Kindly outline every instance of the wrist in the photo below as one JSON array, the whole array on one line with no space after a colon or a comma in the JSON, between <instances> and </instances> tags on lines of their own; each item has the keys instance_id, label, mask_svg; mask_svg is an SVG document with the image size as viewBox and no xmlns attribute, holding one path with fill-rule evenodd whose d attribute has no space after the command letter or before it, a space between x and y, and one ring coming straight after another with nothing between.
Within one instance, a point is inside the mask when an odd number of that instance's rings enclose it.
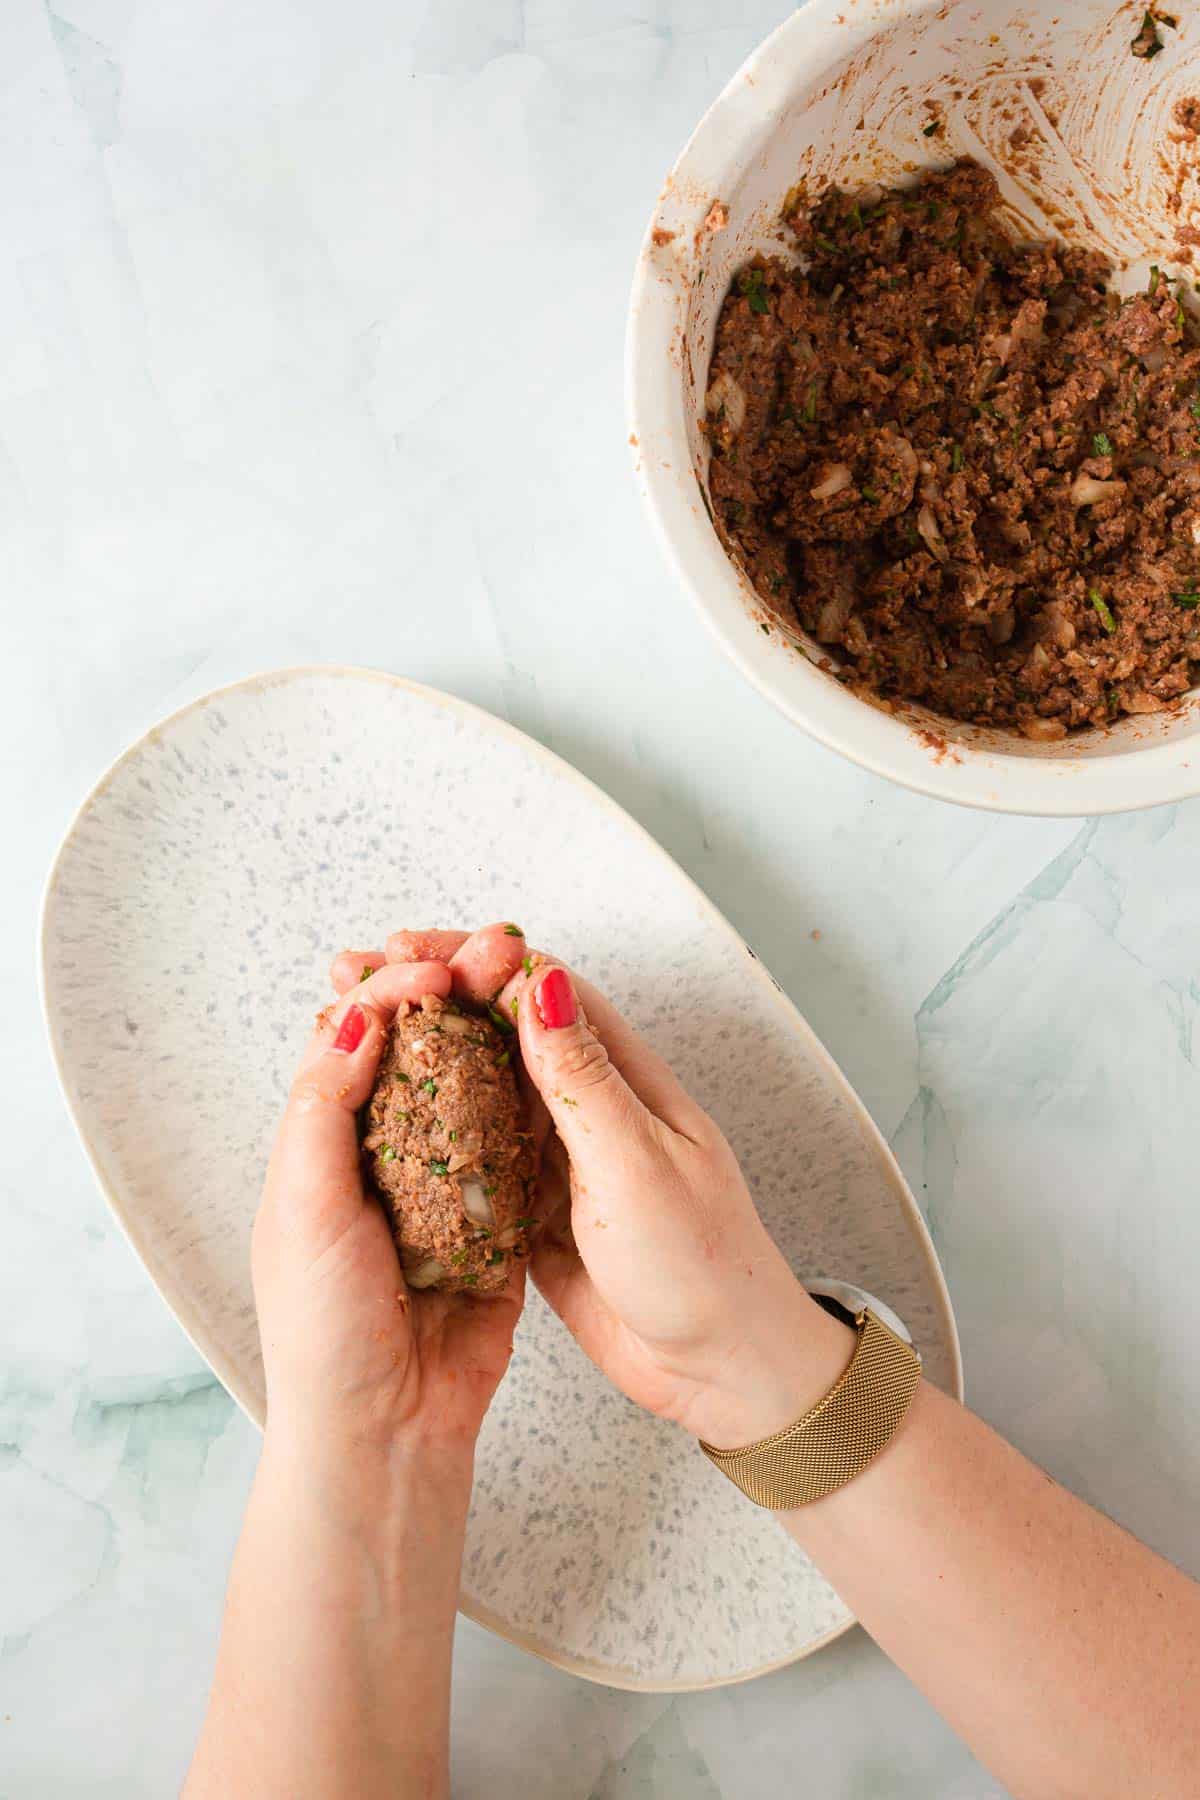
<instances>
[{"instance_id":1,"label":"wrist","mask_svg":"<svg viewBox=\"0 0 1200 1800\"><path fill-rule=\"evenodd\" d=\"M285 1509L306 1508L333 1526L373 1540L381 1540L401 1529L414 1514L436 1513L449 1529L465 1525L473 1478L475 1437L448 1437L409 1429L382 1446L342 1430L322 1430L317 1421L268 1420L257 1483Z\"/></svg>"},{"instance_id":2,"label":"wrist","mask_svg":"<svg viewBox=\"0 0 1200 1800\"><path fill-rule=\"evenodd\" d=\"M699 1438L717 1448L735 1448L755 1443L789 1427L825 1397L847 1368L855 1347L855 1333L824 1310L787 1273L790 1289L753 1321L750 1329L724 1360L719 1375L709 1384L689 1426Z\"/></svg>"}]
</instances>

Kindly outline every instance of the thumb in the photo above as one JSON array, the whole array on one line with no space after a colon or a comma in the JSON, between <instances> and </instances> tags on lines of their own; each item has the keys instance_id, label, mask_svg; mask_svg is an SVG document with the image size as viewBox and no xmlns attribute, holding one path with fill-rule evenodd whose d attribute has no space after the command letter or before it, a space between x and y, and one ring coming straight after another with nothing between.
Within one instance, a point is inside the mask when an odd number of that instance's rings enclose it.
<instances>
[{"instance_id":1,"label":"thumb","mask_svg":"<svg viewBox=\"0 0 1200 1800\"><path fill-rule=\"evenodd\" d=\"M356 1115L371 1094L389 1029L398 1007L417 1005L425 994L448 995L452 976L443 964L384 965L320 1015L292 1087L269 1163L260 1214L270 1214L271 1226L300 1247L306 1262L314 1262L363 1210L364 1202Z\"/></svg>"},{"instance_id":2,"label":"thumb","mask_svg":"<svg viewBox=\"0 0 1200 1800\"><path fill-rule=\"evenodd\" d=\"M527 1073L543 1099L559 1135L573 1159L579 1159L606 1140L649 1129L651 1115L612 1062L604 1044L588 1020L567 970L559 965L542 965L520 993L517 1013L522 1055Z\"/></svg>"}]
</instances>

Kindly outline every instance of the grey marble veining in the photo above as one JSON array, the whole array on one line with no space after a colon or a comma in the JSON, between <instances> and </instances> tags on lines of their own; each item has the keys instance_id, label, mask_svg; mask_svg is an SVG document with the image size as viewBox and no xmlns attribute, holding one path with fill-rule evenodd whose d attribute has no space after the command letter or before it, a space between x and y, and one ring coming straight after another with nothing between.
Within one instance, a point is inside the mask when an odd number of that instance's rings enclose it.
<instances>
[{"instance_id":1,"label":"grey marble veining","mask_svg":"<svg viewBox=\"0 0 1200 1800\"><path fill-rule=\"evenodd\" d=\"M376 663L475 699L571 759L641 820L702 885L795 999L890 1137L929 1219L955 1295L974 1402L1059 1475L1193 1569L1200 1384L1179 1296L1195 1271L1195 905L1200 809L1093 824L973 817L897 791L811 746L730 675L664 574L631 489L621 407L621 345L628 276L655 187L705 104L781 10L706 0L621 12L602 0L429 8L360 0L236 8L222 0L11 0L4 10L0 186L0 502L9 680L0 728L8 856L0 891L5 1119L0 1217L0 1793L4 1800L148 1800L178 1785L203 1705L228 1561L257 1439L185 1342L111 1221L64 1116L44 1043L29 947L44 870L81 794L118 751L167 710L226 680L292 661ZM459 1631L454 1735L458 1793L516 1800L757 1799L814 1788L827 1800L986 1800L1000 1791L859 1632L794 1668L735 1690L667 1698L606 1691L547 1668L464 1621Z\"/></svg>"}]
</instances>

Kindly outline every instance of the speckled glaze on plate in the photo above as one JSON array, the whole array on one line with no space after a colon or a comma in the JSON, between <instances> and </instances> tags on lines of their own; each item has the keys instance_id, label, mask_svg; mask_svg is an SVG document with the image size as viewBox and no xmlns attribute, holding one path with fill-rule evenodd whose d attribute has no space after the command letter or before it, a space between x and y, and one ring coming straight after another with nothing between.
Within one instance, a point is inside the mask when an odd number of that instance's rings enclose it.
<instances>
[{"instance_id":1,"label":"speckled glaze on plate","mask_svg":"<svg viewBox=\"0 0 1200 1800\"><path fill-rule=\"evenodd\" d=\"M72 825L50 876L43 919L43 988L50 1034L66 1096L103 1190L148 1271L196 1346L256 1423L264 1418L263 1380L248 1265L249 1234L269 1141L314 1010L327 996L327 962L339 946L374 942L398 924L477 923L509 916L595 979L646 1033L731 1137L763 1214L797 1270L846 1277L880 1294L907 1320L933 1380L958 1393L962 1383L953 1315L930 1241L897 1167L860 1103L794 1008L703 895L637 824L564 763L506 725L462 702L387 674L316 667L271 673L205 697L149 732L101 780ZM531 1293L511 1366L481 1436L463 1577L462 1610L510 1640L578 1674L630 1689L688 1689L744 1679L802 1656L847 1628L849 1612L770 1518L750 1508L679 1430L642 1415L593 1369L536 1294ZM555 844L554 859L530 857L532 842Z\"/></svg>"}]
</instances>

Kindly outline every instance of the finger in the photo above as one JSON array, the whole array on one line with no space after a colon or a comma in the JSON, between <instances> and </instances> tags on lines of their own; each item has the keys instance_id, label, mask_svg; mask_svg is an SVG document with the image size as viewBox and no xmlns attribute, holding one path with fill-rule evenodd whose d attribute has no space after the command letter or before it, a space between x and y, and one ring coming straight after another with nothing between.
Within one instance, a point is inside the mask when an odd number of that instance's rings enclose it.
<instances>
[{"instance_id":1,"label":"finger","mask_svg":"<svg viewBox=\"0 0 1200 1800\"><path fill-rule=\"evenodd\" d=\"M492 1002L514 975L521 970L527 947L521 927L509 922L501 922L475 931L463 942L450 959L456 997L479 1005Z\"/></svg>"},{"instance_id":2,"label":"finger","mask_svg":"<svg viewBox=\"0 0 1200 1800\"><path fill-rule=\"evenodd\" d=\"M554 960L541 951L525 946L520 965L507 981L495 1000L496 1007L506 1017L516 1018L520 995L528 979L543 967L550 967Z\"/></svg>"},{"instance_id":3,"label":"finger","mask_svg":"<svg viewBox=\"0 0 1200 1800\"><path fill-rule=\"evenodd\" d=\"M579 1324L579 1311L584 1304L583 1287L590 1279L573 1242L542 1235L531 1256L529 1267L535 1284L545 1300L566 1324L569 1315Z\"/></svg>"},{"instance_id":4,"label":"finger","mask_svg":"<svg viewBox=\"0 0 1200 1800\"><path fill-rule=\"evenodd\" d=\"M604 995L588 981L572 975L591 1024L605 1042L610 1058L625 1080L652 1113L682 1135L694 1138L708 1121L703 1109L693 1100L668 1063L657 1053Z\"/></svg>"},{"instance_id":5,"label":"finger","mask_svg":"<svg viewBox=\"0 0 1200 1800\"><path fill-rule=\"evenodd\" d=\"M618 1153L631 1134L642 1138L653 1124L649 1112L624 1079L584 1012L568 971L559 964L542 964L522 987L518 997L518 1021L523 1061L530 1079L541 1096L573 1161L606 1142Z\"/></svg>"},{"instance_id":6,"label":"finger","mask_svg":"<svg viewBox=\"0 0 1200 1800\"><path fill-rule=\"evenodd\" d=\"M364 1003L382 1013L389 1022L401 1004L416 1005L429 994L447 999L451 990L452 978L446 964L439 962L398 964L384 963L365 981L318 1014L314 1032L301 1060L301 1071L328 1049L347 1006L351 1000Z\"/></svg>"},{"instance_id":7,"label":"finger","mask_svg":"<svg viewBox=\"0 0 1200 1800\"><path fill-rule=\"evenodd\" d=\"M470 934L445 930L399 931L390 936L387 943L387 957L390 962L406 962L424 959L445 961L450 965L454 978L454 992L460 999L480 1005L490 1002L520 968L527 951L523 931L511 921L503 921Z\"/></svg>"},{"instance_id":8,"label":"finger","mask_svg":"<svg viewBox=\"0 0 1200 1800\"><path fill-rule=\"evenodd\" d=\"M330 969L331 981L336 993L340 995L367 979L388 960L384 950L345 950L335 957Z\"/></svg>"},{"instance_id":9,"label":"finger","mask_svg":"<svg viewBox=\"0 0 1200 1800\"><path fill-rule=\"evenodd\" d=\"M386 955L389 962L401 962L439 961L448 963L469 936L467 932L444 930L401 930L391 934L387 940Z\"/></svg>"},{"instance_id":10,"label":"finger","mask_svg":"<svg viewBox=\"0 0 1200 1800\"><path fill-rule=\"evenodd\" d=\"M598 989L572 972L570 979L592 1027L603 1042L611 1064L651 1113L683 1136L695 1139L702 1130L707 1117L684 1089L667 1063L655 1052ZM536 981L542 968L553 967L552 960L535 951L526 958L528 966L507 986L498 1004L505 1015L530 979Z\"/></svg>"},{"instance_id":11,"label":"finger","mask_svg":"<svg viewBox=\"0 0 1200 1800\"><path fill-rule=\"evenodd\" d=\"M532 1210L536 1223L531 1243L534 1248L548 1242L574 1249L570 1163L565 1147L555 1131L539 1095L538 1105L546 1124L546 1138L539 1151L537 1190Z\"/></svg>"},{"instance_id":12,"label":"finger","mask_svg":"<svg viewBox=\"0 0 1200 1800\"><path fill-rule=\"evenodd\" d=\"M427 993L448 994L451 976L443 963L386 967L325 1012L298 1068L269 1165L263 1199L285 1236L299 1242L307 1261L321 1255L359 1215L364 1203L356 1115L371 1093L392 1019L399 1004L418 1002Z\"/></svg>"},{"instance_id":13,"label":"finger","mask_svg":"<svg viewBox=\"0 0 1200 1800\"><path fill-rule=\"evenodd\" d=\"M355 1114L371 1091L387 1036L387 1015L353 996L331 1009L329 1032L320 1049L303 1059L290 1094L268 1168L262 1210L271 1214L282 1239L297 1246L307 1264L316 1260L355 1222L365 1204Z\"/></svg>"},{"instance_id":14,"label":"finger","mask_svg":"<svg viewBox=\"0 0 1200 1800\"><path fill-rule=\"evenodd\" d=\"M536 1287L590 1360L606 1371L613 1366L612 1350L623 1334L623 1327L598 1293L575 1247L546 1242L536 1250L530 1264L530 1272Z\"/></svg>"}]
</instances>

